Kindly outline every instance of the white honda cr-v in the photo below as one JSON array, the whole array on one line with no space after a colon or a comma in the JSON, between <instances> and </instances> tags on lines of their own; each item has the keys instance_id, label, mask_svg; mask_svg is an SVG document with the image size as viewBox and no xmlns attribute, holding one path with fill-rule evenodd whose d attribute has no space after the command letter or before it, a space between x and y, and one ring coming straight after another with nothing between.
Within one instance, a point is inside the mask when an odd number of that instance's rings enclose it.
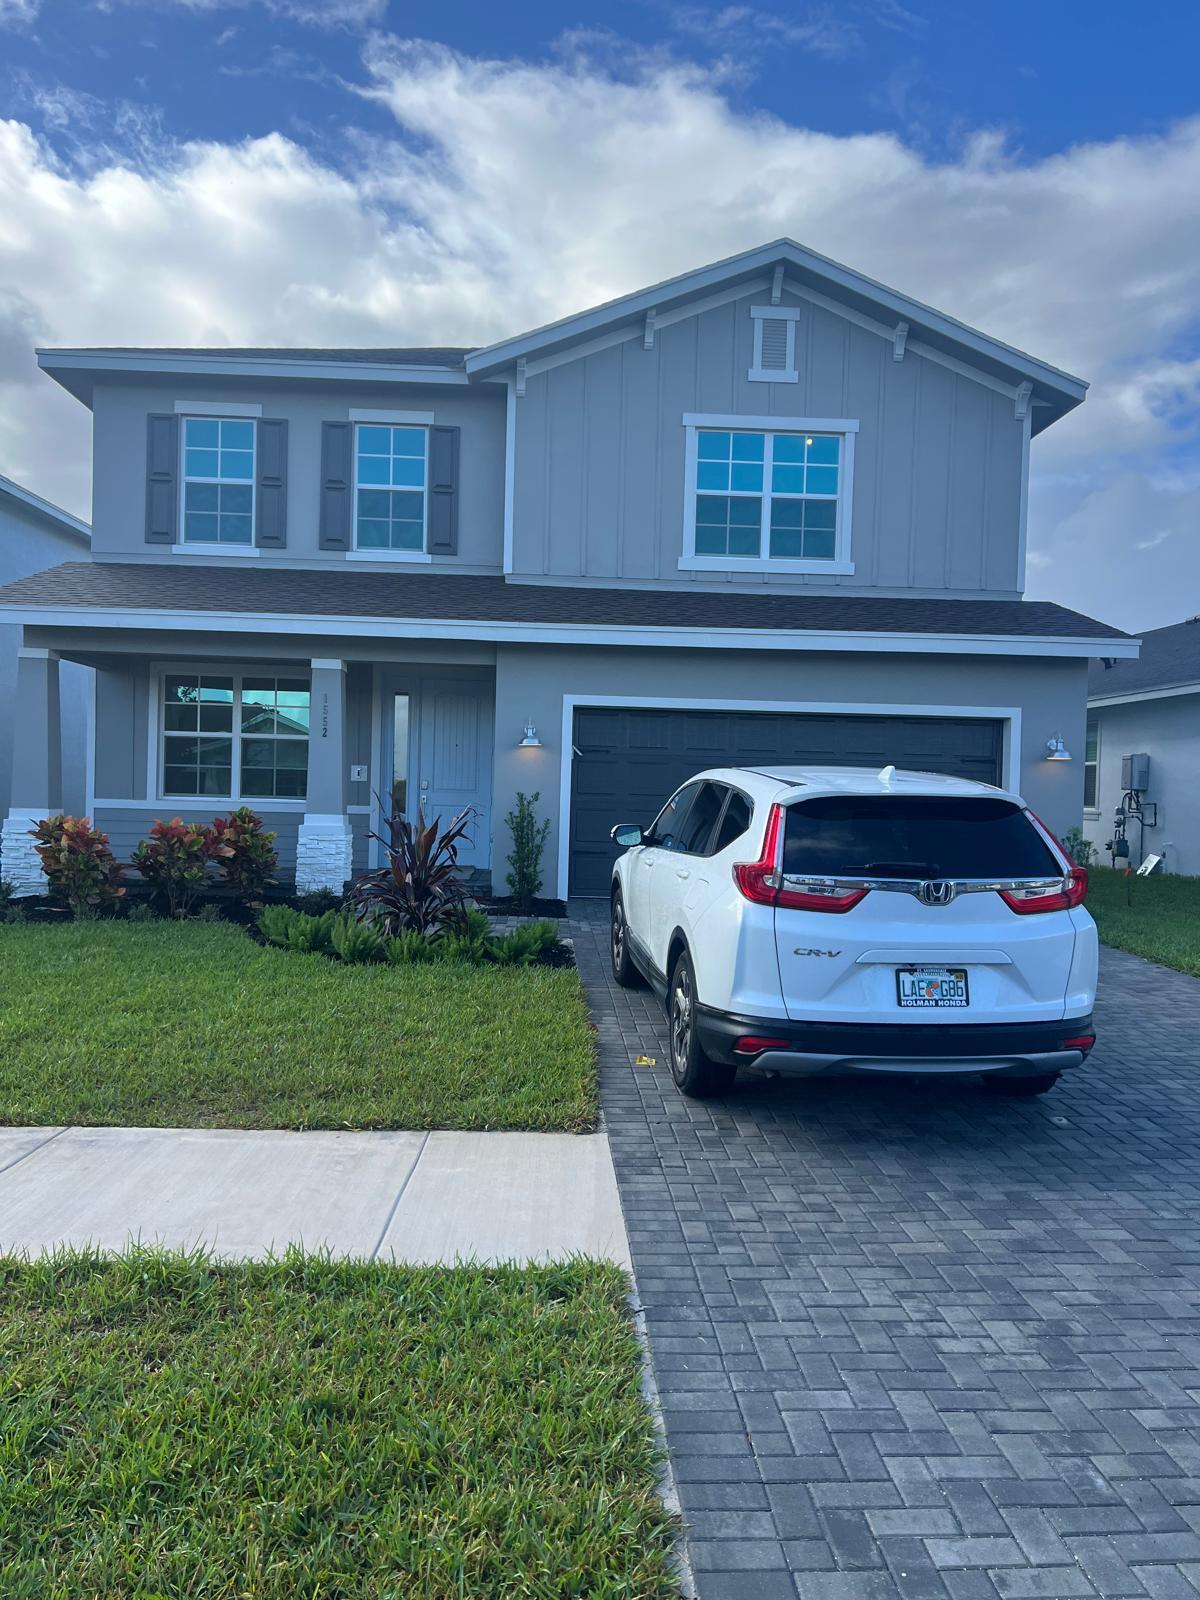
<instances>
[{"instance_id":1,"label":"white honda cr-v","mask_svg":"<svg viewBox=\"0 0 1200 1600\"><path fill-rule=\"evenodd\" d=\"M684 1094L706 1096L728 1089L740 1064L791 1075L857 1071L916 1073L978 1072L998 1092L1035 1095L1051 1087L1064 1070L1082 1063L1092 1047L1098 944L1095 925L1083 905L1088 880L1018 796L980 783L911 771L778 767L767 770L716 769L698 774L674 794L648 829L620 824L611 833L624 850L614 865L611 918L613 975L622 986L645 979L666 1001L672 1074Z\"/></svg>"}]
</instances>

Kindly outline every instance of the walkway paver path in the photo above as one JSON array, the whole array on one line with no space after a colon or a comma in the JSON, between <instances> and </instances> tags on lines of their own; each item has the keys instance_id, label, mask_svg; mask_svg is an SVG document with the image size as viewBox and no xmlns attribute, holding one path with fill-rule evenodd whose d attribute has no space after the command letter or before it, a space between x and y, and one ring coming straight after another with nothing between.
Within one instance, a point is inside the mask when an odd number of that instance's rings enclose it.
<instances>
[{"instance_id":1,"label":"walkway paver path","mask_svg":"<svg viewBox=\"0 0 1200 1600\"><path fill-rule=\"evenodd\" d=\"M0 1252L42 1251L60 1244L92 1244L117 1251L134 1239L182 1247L205 1244L228 1257L258 1257L292 1243L350 1256L419 1263L556 1260L578 1252L628 1265L628 1248L605 1135L432 1132L284 1132L108 1128L0 1129Z\"/></svg>"},{"instance_id":2,"label":"walkway paver path","mask_svg":"<svg viewBox=\"0 0 1200 1600\"><path fill-rule=\"evenodd\" d=\"M1200 981L1106 950L1099 1012L1101 1048L1075 1079L1037 1102L994 1100L974 1083L748 1081L723 1104L684 1102L669 1080L660 1010L647 994L616 991L607 974L606 927L576 918L571 928L603 1043L602 1095L700 1600L980 1600L1088 1596L1194 1600L1200 1589Z\"/></svg>"}]
</instances>

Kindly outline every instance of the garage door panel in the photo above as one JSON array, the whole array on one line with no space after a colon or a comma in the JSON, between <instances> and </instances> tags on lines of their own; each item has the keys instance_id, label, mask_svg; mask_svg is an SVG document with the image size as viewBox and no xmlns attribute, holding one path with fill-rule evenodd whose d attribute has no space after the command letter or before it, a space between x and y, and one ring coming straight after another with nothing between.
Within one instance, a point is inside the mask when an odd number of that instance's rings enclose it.
<instances>
[{"instance_id":1,"label":"garage door panel","mask_svg":"<svg viewBox=\"0 0 1200 1600\"><path fill-rule=\"evenodd\" d=\"M608 833L617 821L649 824L673 790L704 767L773 765L894 765L999 783L1003 725L989 719L836 715L578 707L575 714L573 759L569 880L570 894L607 896L616 852Z\"/></svg>"}]
</instances>

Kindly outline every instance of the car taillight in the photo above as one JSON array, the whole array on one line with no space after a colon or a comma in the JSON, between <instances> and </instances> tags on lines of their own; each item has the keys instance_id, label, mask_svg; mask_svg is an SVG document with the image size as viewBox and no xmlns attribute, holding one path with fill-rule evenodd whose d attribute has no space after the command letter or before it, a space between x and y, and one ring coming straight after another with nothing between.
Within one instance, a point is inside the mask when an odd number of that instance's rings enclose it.
<instances>
[{"instance_id":1,"label":"car taillight","mask_svg":"<svg viewBox=\"0 0 1200 1600\"><path fill-rule=\"evenodd\" d=\"M1081 1051L1086 1054L1094 1047L1097 1037L1093 1034L1075 1036L1062 1040L1059 1048L1066 1049L1073 1049Z\"/></svg>"},{"instance_id":2,"label":"car taillight","mask_svg":"<svg viewBox=\"0 0 1200 1600\"><path fill-rule=\"evenodd\" d=\"M1088 884L1088 872L1083 868L1072 866L1059 883L1051 885L1039 884L1021 888L999 890L1001 897L1012 910L1020 914L1040 913L1073 908L1082 904L1086 896Z\"/></svg>"},{"instance_id":3,"label":"car taillight","mask_svg":"<svg viewBox=\"0 0 1200 1600\"><path fill-rule=\"evenodd\" d=\"M787 1039L755 1036L745 1036L738 1039L733 1046L734 1053L741 1055L754 1055L771 1049L786 1050L790 1048L790 1043Z\"/></svg>"},{"instance_id":4,"label":"car taillight","mask_svg":"<svg viewBox=\"0 0 1200 1600\"><path fill-rule=\"evenodd\" d=\"M862 900L868 891L862 888L846 890L833 883L827 885L814 881L802 889L786 885L781 868L781 843L785 820L785 808L775 803L769 813L760 857L752 863L738 863L733 866L733 876L740 893L750 901L784 908L838 913L848 911Z\"/></svg>"}]
</instances>

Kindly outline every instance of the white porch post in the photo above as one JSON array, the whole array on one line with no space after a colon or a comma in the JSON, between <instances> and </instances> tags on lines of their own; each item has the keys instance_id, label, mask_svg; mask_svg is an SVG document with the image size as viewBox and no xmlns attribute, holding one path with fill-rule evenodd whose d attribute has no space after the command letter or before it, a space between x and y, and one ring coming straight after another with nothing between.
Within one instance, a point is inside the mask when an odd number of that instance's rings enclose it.
<instances>
[{"instance_id":1,"label":"white porch post","mask_svg":"<svg viewBox=\"0 0 1200 1600\"><path fill-rule=\"evenodd\" d=\"M341 659L313 658L311 664L309 763L306 810L298 832L296 882L298 894L325 888L339 893L352 873L352 829L347 811L346 666Z\"/></svg>"},{"instance_id":2,"label":"white porch post","mask_svg":"<svg viewBox=\"0 0 1200 1600\"><path fill-rule=\"evenodd\" d=\"M14 714L13 768L10 807L0 831L0 877L11 883L17 896L26 897L45 893L46 882L30 831L36 822L62 810L60 713L59 708L59 662L57 654L44 648L22 647L19 652Z\"/></svg>"}]
</instances>

